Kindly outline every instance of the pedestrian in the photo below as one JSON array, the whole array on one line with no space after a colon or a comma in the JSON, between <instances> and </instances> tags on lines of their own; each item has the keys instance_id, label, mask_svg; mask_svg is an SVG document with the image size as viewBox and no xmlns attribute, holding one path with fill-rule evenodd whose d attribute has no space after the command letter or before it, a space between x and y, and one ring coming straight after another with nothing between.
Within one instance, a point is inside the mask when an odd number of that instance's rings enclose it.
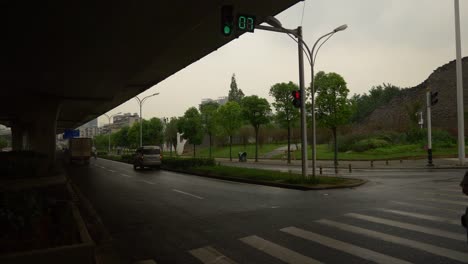
<instances>
[{"instance_id":1,"label":"pedestrian","mask_svg":"<svg viewBox=\"0 0 468 264\"><path fill-rule=\"evenodd\" d=\"M466 195L468 195L468 170L465 174L463 179L460 185L462 188L462 192ZM467 231L467 243L468 241L468 206L465 211L465 214L461 216L461 222L463 226Z\"/></svg>"}]
</instances>

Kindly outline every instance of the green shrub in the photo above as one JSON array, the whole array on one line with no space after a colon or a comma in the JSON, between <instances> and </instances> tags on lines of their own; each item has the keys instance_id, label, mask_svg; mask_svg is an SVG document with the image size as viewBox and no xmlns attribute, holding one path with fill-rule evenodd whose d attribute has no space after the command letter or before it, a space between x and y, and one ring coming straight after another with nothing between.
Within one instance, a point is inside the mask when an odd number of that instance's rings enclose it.
<instances>
[{"instance_id":1,"label":"green shrub","mask_svg":"<svg viewBox=\"0 0 468 264\"><path fill-rule=\"evenodd\" d=\"M345 152L351 150L352 150L354 144L359 141L364 139L368 136L367 135L361 134L349 134L347 135L339 136L337 137L338 145L338 151L341 152Z\"/></svg>"},{"instance_id":2,"label":"green shrub","mask_svg":"<svg viewBox=\"0 0 468 264\"><path fill-rule=\"evenodd\" d=\"M352 146L352 150L358 152L363 152L368 150L377 148L386 147L390 145L391 144L387 141L382 139L373 138L369 138L371 139L367 139L361 140L357 142Z\"/></svg>"},{"instance_id":3,"label":"green shrub","mask_svg":"<svg viewBox=\"0 0 468 264\"><path fill-rule=\"evenodd\" d=\"M125 155L121 155L121 161L128 163L133 163L134 159L134 155L132 154L123 154Z\"/></svg>"},{"instance_id":4,"label":"green shrub","mask_svg":"<svg viewBox=\"0 0 468 264\"><path fill-rule=\"evenodd\" d=\"M166 157L162 159L162 165L164 168L173 169L185 169L193 167L208 166L214 166L215 164L215 160L211 158L176 158Z\"/></svg>"}]
</instances>

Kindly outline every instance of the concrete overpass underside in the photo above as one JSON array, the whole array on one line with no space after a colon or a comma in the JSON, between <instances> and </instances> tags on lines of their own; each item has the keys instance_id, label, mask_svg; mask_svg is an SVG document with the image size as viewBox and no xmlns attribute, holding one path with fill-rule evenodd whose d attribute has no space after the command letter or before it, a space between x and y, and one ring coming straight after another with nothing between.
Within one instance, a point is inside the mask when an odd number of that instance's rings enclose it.
<instances>
[{"instance_id":1,"label":"concrete overpass underside","mask_svg":"<svg viewBox=\"0 0 468 264\"><path fill-rule=\"evenodd\" d=\"M266 16L275 15L295 4L300 0L255 1L247 0L229 1L206 0L202 1L98 1L94 2L72 1L39 1L35 2L7 1L0 3L2 32L1 57L1 84L0 123L12 127L14 149L30 149L54 156L56 132L68 128L74 128L106 112L156 84L236 38L224 38L220 31L220 7L224 4L233 4L236 11L257 15L257 23L263 22Z\"/></svg>"}]
</instances>

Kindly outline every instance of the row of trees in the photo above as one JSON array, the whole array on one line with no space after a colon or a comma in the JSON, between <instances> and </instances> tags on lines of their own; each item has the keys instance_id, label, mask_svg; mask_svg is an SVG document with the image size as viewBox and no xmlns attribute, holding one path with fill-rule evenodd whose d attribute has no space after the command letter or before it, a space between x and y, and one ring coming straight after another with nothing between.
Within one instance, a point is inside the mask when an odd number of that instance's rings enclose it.
<instances>
[{"instance_id":1,"label":"row of trees","mask_svg":"<svg viewBox=\"0 0 468 264\"><path fill-rule=\"evenodd\" d=\"M177 133L183 133L183 138L187 139L189 144L193 145L193 155L196 156L196 146L201 144L206 135L209 141L209 156L212 156L213 138L221 136L229 139L230 153L230 158L232 161L232 150L233 136L239 133L240 128L247 124L252 126L255 136L256 147L254 160L258 161L258 145L260 128L270 123L287 130L288 146L288 162L290 162L291 129L299 126L300 113L298 108L293 107L291 95L292 91L300 89L292 82L274 84L270 89L269 94L275 99L271 106L268 101L255 95L245 96L242 90L238 88L235 75L232 75L230 89L227 104L221 105L212 101L201 104L198 108L192 107L186 110L183 116L170 118L166 124L155 118L143 121L143 144L161 144L165 141L168 145L177 146ZM335 154L335 162L337 162L337 130L339 126L353 122L357 122L361 120L378 106L389 101L400 89L390 85L374 87L368 95L356 95L348 99L349 90L343 77L336 73L326 73L322 71L317 73L315 77L316 107L316 117L319 127L330 129L333 138ZM112 145L134 147L138 146L139 138L139 123L135 123L132 127L127 127L111 135ZM107 146L107 136L96 137L96 146ZM311 115L311 107L308 103L307 108L309 118ZM308 95L312 91L308 86ZM276 114L272 113L272 105Z\"/></svg>"}]
</instances>

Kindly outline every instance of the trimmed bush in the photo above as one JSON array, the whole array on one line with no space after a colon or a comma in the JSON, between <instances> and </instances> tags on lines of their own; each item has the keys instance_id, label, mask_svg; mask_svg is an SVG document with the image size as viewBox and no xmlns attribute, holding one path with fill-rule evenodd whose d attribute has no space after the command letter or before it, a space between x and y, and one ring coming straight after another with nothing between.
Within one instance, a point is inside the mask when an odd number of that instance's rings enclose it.
<instances>
[{"instance_id":1,"label":"trimmed bush","mask_svg":"<svg viewBox=\"0 0 468 264\"><path fill-rule=\"evenodd\" d=\"M213 166L215 165L215 161L214 159L204 158L173 158L167 157L169 158L163 158L162 160L162 164L163 168L174 169L185 169L193 167L208 166Z\"/></svg>"},{"instance_id":2,"label":"trimmed bush","mask_svg":"<svg viewBox=\"0 0 468 264\"><path fill-rule=\"evenodd\" d=\"M377 148L386 147L390 145L390 143L383 139L371 138L372 139L367 139L361 140L357 142L352 146L352 150L358 152L363 152L368 150Z\"/></svg>"}]
</instances>

